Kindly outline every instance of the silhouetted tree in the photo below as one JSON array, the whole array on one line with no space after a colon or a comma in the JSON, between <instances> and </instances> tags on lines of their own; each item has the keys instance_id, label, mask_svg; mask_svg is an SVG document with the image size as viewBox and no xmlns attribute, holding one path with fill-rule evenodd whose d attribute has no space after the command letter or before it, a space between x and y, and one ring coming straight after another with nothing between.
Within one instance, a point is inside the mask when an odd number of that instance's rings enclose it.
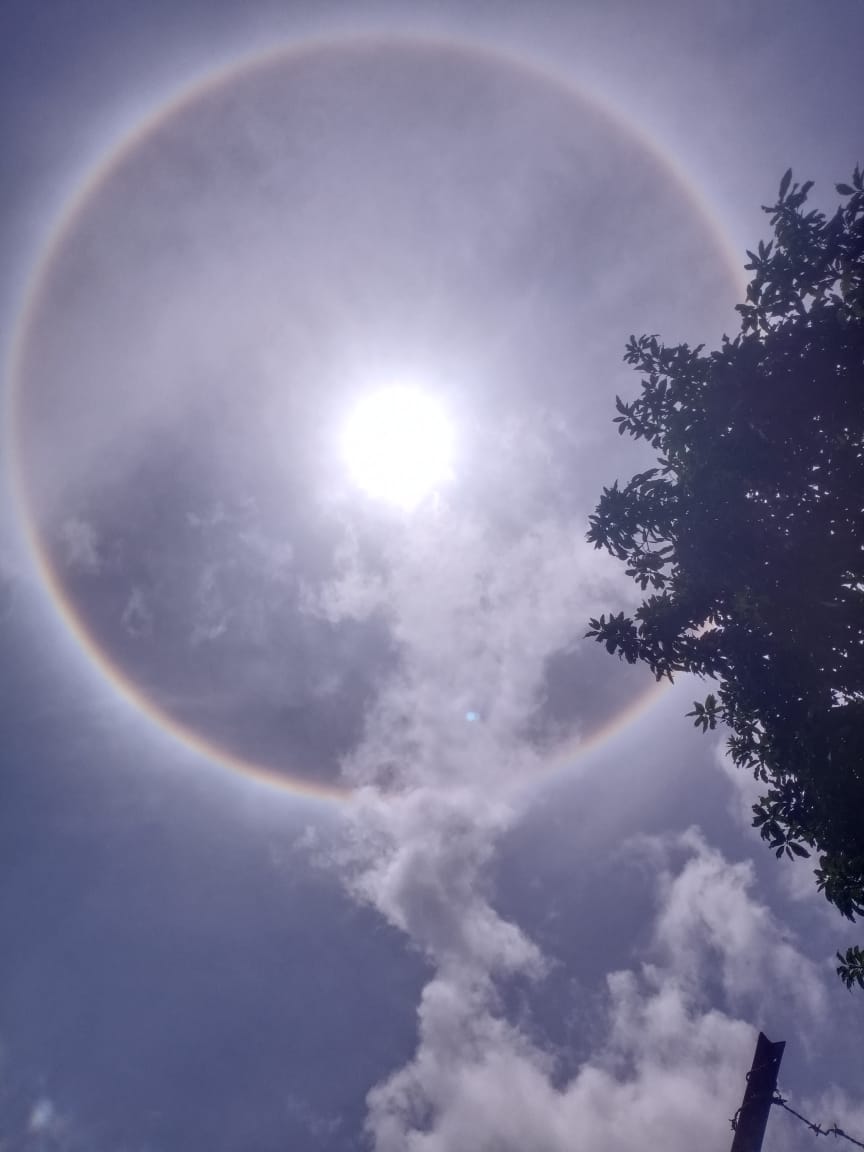
<instances>
[{"instance_id":1,"label":"silhouetted tree","mask_svg":"<svg viewBox=\"0 0 864 1152\"><path fill-rule=\"evenodd\" d=\"M767 787L754 809L754 823L779 857L818 854L817 885L849 920L864 914L864 192L860 165L849 184L837 184L842 203L831 217L805 207L812 182L799 186L786 171L770 214L774 238L748 254L752 277L741 312L741 332L713 352L687 346L664 347L655 336L630 337L624 359L643 375L640 396L629 404L616 397L618 432L647 442L657 454L657 466L602 490L587 539L627 563L627 574L649 593L631 619L621 612L591 620L588 634L629 662L645 661L659 679L684 671L716 680L718 688L688 714L703 731L728 724L730 756ZM861 952L850 947L837 971L848 985L863 984Z\"/></svg>"},{"instance_id":2,"label":"silhouetted tree","mask_svg":"<svg viewBox=\"0 0 864 1152\"><path fill-rule=\"evenodd\" d=\"M856 946L847 949L845 954L837 953L837 958L840 963L836 970L847 988L851 990L854 984L864 990L864 950Z\"/></svg>"}]
</instances>

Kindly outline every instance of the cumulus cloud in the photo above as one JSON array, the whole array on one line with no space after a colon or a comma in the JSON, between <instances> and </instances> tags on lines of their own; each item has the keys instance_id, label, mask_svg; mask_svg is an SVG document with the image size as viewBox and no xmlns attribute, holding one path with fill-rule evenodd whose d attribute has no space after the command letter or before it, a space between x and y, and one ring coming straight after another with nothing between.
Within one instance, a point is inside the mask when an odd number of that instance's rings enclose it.
<instances>
[{"instance_id":1,"label":"cumulus cloud","mask_svg":"<svg viewBox=\"0 0 864 1152\"><path fill-rule=\"evenodd\" d=\"M489 870L497 839L515 818L520 786L540 765L540 753L520 734L538 701L548 656L584 629L586 589L593 586L593 559L575 523L549 517L516 535L496 532L489 522L439 511L413 521L405 531L389 534L373 569L365 565L361 549L351 543L341 553L338 576L316 594L309 607L334 622L375 612L384 615L401 658L367 713L363 740L343 766L356 791L348 815L348 845L341 858L351 891L406 934L436 972L425 993L421 1011L432 1034L458 1041L477 1028L498 1027L489 1014L497 999L496 980L519 975L534 979L544 971L541 953L516 925L503 919L494 909Z\"/></svg>"},{"instance_id":2,"label":"cumulus cloud","mask_svg":"<svg viewBox=\"0 0 864 1152\"><path fill-rule=\"evenodd\" d=\"M388 796L373 788L364 788L357 795L352 822L354 841L351 847L352 892L374 906L436 964L467 985L483 984L495 974L538 971L542 968L539 951L517 928L497 915L490 903L487 869L497 837L514 817L508 805L480 797L469 788L455 788L447 794L437 786L418 787Z\"/></svg>"},{"instance_id":3,"label":"cumulus cloud","mask_svg":"<svg viewBox=\"0 0 864 1152\"><path fill-rule=\"evenodd\" d=\"M673 960L680 977L687 980L695 992L712 978L720 984L725 1004L755 1022L775 997L791 1000L802 1023L816 1024L826 1010L826 991L820 970L799 949L790 931L752 894L755 883L754 866L748 861L731 863L718 851L708 846L699 831L692 829L677 839L676 845L690 854L686 864L677 875L664 865L658 876L663 896L655 931L655 946L670 964Z\"/></svg>"},{"instance_id":4,"label":"cumulus cloud","mask_svg":"<svg viewBox=\"0 0 864 1152\"><path fill-rule=\"evenodd\" d=\"M467 1147L498 1152L528 1148L538 1152L572 1152L581 1148L628 1152L635 1147L660 1147L682 1152L695 1147L725 1149L730 1139L729 1120L740 1102L754 1044L755 1002L767 998L772 987L791 997L803 1032L811 1015L824 1009L825 989L817 970L752 891L752 870L748 864L731 864L693 829L681 837L649 844L659 860L657 917L646 960L636 968L607 976L607 1017L604 1039L573 1077L563 1080L554 1057L504 1016L492 980L465 980L463 971L443 964L425 989L418 1016L419 1040L414 1060L370 1093L368 1127L377 1152L456 1152ZM724 995L711 997L708 969L718 973ZM684 863L674 869L671 857L684 852ZM844 1097L842 1103L853 1118L856 1106Z\"/></svg>"},{"instance_id":5,"label":"cumulus cloud","mask_svg":"<svg viewBox=\"0 0 864 1152\"><path fill-rule=\"evenodd\" d=\"M517 928L501 919L492 907L487 874L495 843L514 818L518 789L529 772L539 770L539 754L518 733L537 701L547 655L583 626L578 579L579 535L573 525L548 521L514 541L492 541L480 524L433 516L418 530L394 540L379 582L377 609L385 613L402 659L367 714L364 739L345 764L345 773L357 788L350 811L349 844L345 859L352 891L404 932L437 968L445 968L460 988L480 989L494 973L540 971L539 953ZM352 562L322 594L327 613L356 611L356 588L364 587L363 602L375 583Z\"/></svg>"},{"instance_id":6,"label":"cumulus cloud","mask_svg":"<svg viewBox=\"0 0 864 1152\"><path fill-rule=\"evenodd\" d=\"M426 987L420 1010L420 1041L414 1061L370 1093L368 1127L378 1152L455 1152L466 1147L497 1152L529 1148L534 1152L557 1152L601 1148L610 1152L630 1152L635 1147L685 1148L719 1146L740 1088L754 1034L747 1025L716 1012L698 1013L672 975L654 970L641 973L623 972L609 977L609 1031L604 1048L567 1083L557 1083L555 1061L499 1015L483 990L460 988L441 974Z\"/></svg>"},{"instance_id":7,"label":"cumulus cloud","mask_svg":"<svg viewBox=\"0 0 864 1152\"><path fill-rule=\"evenodd\" d=\"M446 511L411 532L397 534L374 569L364 566L356 548L345 551L340 574L317 594L321 610L331 621L379 612L387 617L392 637L402 656L399 673L384 685L368 717L364 743L345 768L358 783L380 784L382 763L398 759L401 784L457 779L476 789L493 784L496 793L505 789L532 754L519 735L539 701L548 656L575 643L584 631L586 614L602 603L609 576L601 557L582 542L582 522L548 516L516 535L500 534L481 520L447 516ZM483 722L467 729L464 721L471 711Z\"/></svg>"}]
</instances>

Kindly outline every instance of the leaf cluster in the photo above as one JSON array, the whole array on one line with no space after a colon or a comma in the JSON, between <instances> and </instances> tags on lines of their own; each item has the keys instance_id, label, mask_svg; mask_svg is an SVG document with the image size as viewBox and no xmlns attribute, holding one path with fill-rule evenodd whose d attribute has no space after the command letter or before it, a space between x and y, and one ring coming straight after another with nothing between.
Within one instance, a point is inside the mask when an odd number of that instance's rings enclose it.
<instances>
[{"instance_id":1,"label":"leaf cluster","mask_svg":"<svg viewBox=\"0 0 864 1152\"><path fill-rule=\"evenodd\" d=\"M864 949L857 946L852 946L843 953L837 952L837 958L840 963L836 970L841 979L849 990L856 984L859 988L864 989Z\"/></svg>"},{"instance_id":2,"label":"leaf cluster","mask_svg":"<svg viewBox=\"0 0 864 1152\"><path fill-rule=\"evenodd\" d=\"M754 823L777 856L818 856L817 883L828 899L850 920L864 913L864 176L857 165L850 184L836 185L841 201L830 217L807 205L811 182L800 185L785 173L775 203L766 207L774 237L748 254L749 281L738 334L711 352L684 344L666 348L655 334L629 338L624 359L641 374L641 392L633 401L616 400L618 433L648 443L656 453L656 466L604 489L589 522L588 540L625 563L627 573L647 595L631 618L621 611L590 620L588 634L625 661L646 663L659 679L682 671L716 680L716 689L688 715L704 732L727 725L731 757L767 787L754 812Z\"/></svg>"}]
</instances>

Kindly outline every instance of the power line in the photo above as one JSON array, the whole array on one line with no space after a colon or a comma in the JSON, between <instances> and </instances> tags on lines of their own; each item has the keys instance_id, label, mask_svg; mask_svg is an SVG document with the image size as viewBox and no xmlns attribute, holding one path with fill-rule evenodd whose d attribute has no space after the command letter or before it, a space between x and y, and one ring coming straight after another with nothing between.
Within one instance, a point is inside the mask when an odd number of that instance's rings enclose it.
<instances>
[{"instance_id":1,"label":"power line","mask_svg":"<svg viewBox=\"0 0 864 1152\"><path fill-rule=\"evenodd\" d=\"M801 1121L813 1132L818 1135L832 1135L846 1140L859 1148L864 1149L864 1143L851 1136L841 1129L836 1123L829 1128L823 1128L819 1125L809 1120L789 1105L787 1101L775 1087L772 1103L778 1105Z\"/></svg>"}]
</instances>

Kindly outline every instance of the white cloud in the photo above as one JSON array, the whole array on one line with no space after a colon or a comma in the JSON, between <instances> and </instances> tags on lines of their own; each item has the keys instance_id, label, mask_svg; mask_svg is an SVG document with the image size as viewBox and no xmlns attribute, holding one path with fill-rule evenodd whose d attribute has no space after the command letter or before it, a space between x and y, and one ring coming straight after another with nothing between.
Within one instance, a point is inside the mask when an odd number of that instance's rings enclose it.
<instances>
[{"instance_id":1,"label":"white cloud","mask_svg":"<svg viewBox=\"0 0 864 1152\"><path fill-rule=\"evenodd\" d=\"M96 529L91 523L77 516L71 516L64 521L59 530L60 541L63 547L65 563L69 569L87 575L96 575L101 572L103 563L99 537Z\"/></svg>"},{"instance_id":2,"label":"white cloud","mask_svg":"<svg viewBox=\"0 0 864 1152\"><path fill-rule=\"evenodd\" d=\"M740 1102L754 1046L753 1004L770 999L772 989L792 995L802 1033L824 1007L825 990L818 972L764 906L753 898L751 866L730 863L693 831L668 842L645 842L663 864L658 879L659 907L647 961L634 970L611 973L607 979L608 1015L604 1041L572 1079L561 1083L554 1058L503 1017L492 980L460 980L460 971L442 966L425 990L419 1012L419 1042L414 1060L370 1093L368 1126L377 1152L454 1152L466 1148L493 1151L572 1152L581 1148L628 1152L636 1147L660 1147L679 1152L695 1147L725 1149L731 1141L729 1120ZM707 968L714 967L726 991L724 1010L712 1005L706 992ZM687 857L677 872L668 865L669 854L683 850ZM747 1008L744 1019L734 1009Z\"/></svg>"},{"instance_id":3,"label":"white cloud","mask_svg":"<svg viewBox=\"0 0 864 1152\"><path fill-rule=\"evenodd\" d=\"M204 565L198 578L195 599L193 620L190 641L193 646L214 642L228 630L231 614L226 608L218 578L219 570L217 564L209 563Z\"/></svg>"},{"instance_id":4,"label":"white cloud","mask_svg":"<svg viewBox=\"0 0 864 1152\"><path fill-rule=\"evenodd\" d=\"M124 629L134 640L151 635L154 623L154 613L150 595L143 587L136 585L131 589L121 616L121 624Z\"/></svg>"},{"instance_id":5,"label":"white cloud","mask_svg":"<svg viewBox=\"0 0 864 1152\"><path fill-rule=\"evenodd\" d=\"M370 1093L368 1126L377 1152L454 1152L467 1148L500 1152L560 1152L600 1148L608 1152L629 1152L636 1147L663 1147L673 1151L724 1146L753 1046L752 1028L717 1011L698 1011L674 974L656 969L612 974L609 979L609 1031L604 1045L570 1082L558 1083L554 1060L498 1014L488 987L461 986L442 972L426 987L419 1013L420 1038L416 1059Z\"/></svg>"},{"instance_id":6,"label":"white cloud","mask_svg":"<svg viewBox=\"0 0 864 1152\"><path fill-rule=\"evenodd\" d=\"M351 810L351 889L376 907L437 964L458 954L485 969L500 963L513 967L537 965L536 952L512 925L505 925L491 909L484 876L497 838L513 821L518 790L526 778L540 770L540 754L519 734L539 700L547 656L584 630L586 592L579 570L590 570L591 556L575 523L549 520L510 540L495 540L489 530L465 517L450 519L445 515L430 518L394 541L381 572L380 603L402 656L399 670L383 687L367 715L363 741L346 763L345 772L358 788ZM353 550L339 579L323 591L321 602L331 614L338 605L353 615L358 587L371 588Z\"/></svg>"},{"instance_id":7,"label":"white cloud","mask_svg":"<svg viewBox=\"0 0 864 1152\"><path fill-rule=\"evenodd\" d=\"M782 926L766 905L753 898L754 868L750 861L731 864L717 850L709 847L699 832L693 828L678 839L678 844L692 854L677 876L665 867L658 878L664 896L655 927L655 946L695 990L704 984L710 973L721 982L726 1004L753 1017L758 1009L778 997L793 1001L796 1009L812 1027L826 1010L826 995L823 980L815 964L799 951L790 932Z\"/></svg>"},{"instance_id":8,"label":"white cloud","mask_svg":"<svg viewBox=\"0 0 864 1152\"><path fill-rule=\"evenodd\" d=\"M517 926L501 917L493 907L488 868L499 836L515 819L518 792L527 776L540 770L539 753L519 734L538 703L548 656L581 634L588 609L599 596L603 580L593 552L583 544L581 523L549 517L518 533L506 533L466 515L451 517L446 509L412 520L403 533L392 533L374 570L364 567L358 546L344 550L339 577L309 599L309 607L333 620L382 612L403 659L367 714L364 738L344 767L357 789L349 810L348 847L341 857L351 891L403 931L432 964L436 974L424 992L421 1016L427 1041L414 1064L373 1099L371 1124L379 1129L378 1147L401 1146L383 1134L403 1127L402 1107L385 1101L404 1097L423 1106L444 1089L451 1053L485 1050L484 1034L500 1034L503 1057L507 1039L519 1037L494 1015L497 978L517 974L536 979L545 968L539 951Z\"/></svg>"},{"instance_id":9,"label":"white cloud","mask_svg":"<svg viewBox=\"0 0 864 1152\"><path fill-rule=\"evenodd\" d=\"M451 790L419 787L388 797L369 787L357 793L352 816L353 841L350 854L352 892L375 907L437 965L460 970L473 980L501 973L538 973L542 967L539 952L516 926L500 918L490 905L486 871L498 835L510 822L513 814L505 805L482 799L469 789L456 786Z\"/></svg>"},{"instance_id":10,"label":"white cloud","mask_svg":"<svg viewBox=\"0 0 864 1152\"><path fill-rule=\"evenodd\" d=\"M57 1127L58 1119L56 1108L50 1099L43 1097L34 1104L30 1114L28 1125L29 1131L35 1133L45 1133L49 1134Z\"/></svg>"},{"instance_id":11,"label":"white cloud","mask_svg":"<svg viewBox=\"0 0 864 1152\"><path fill-rule=\"evenodd\" d=\"M334 553L334 562L339 572L338 578L321 587L304 585L301 595L301 607L313 615L318 615L331 622L365 620L375 613L383 610L387 600L386 586L382 573L370 569L362 564L359 543L356 531L348 524Z\"/></svg>"}]
</instances>

